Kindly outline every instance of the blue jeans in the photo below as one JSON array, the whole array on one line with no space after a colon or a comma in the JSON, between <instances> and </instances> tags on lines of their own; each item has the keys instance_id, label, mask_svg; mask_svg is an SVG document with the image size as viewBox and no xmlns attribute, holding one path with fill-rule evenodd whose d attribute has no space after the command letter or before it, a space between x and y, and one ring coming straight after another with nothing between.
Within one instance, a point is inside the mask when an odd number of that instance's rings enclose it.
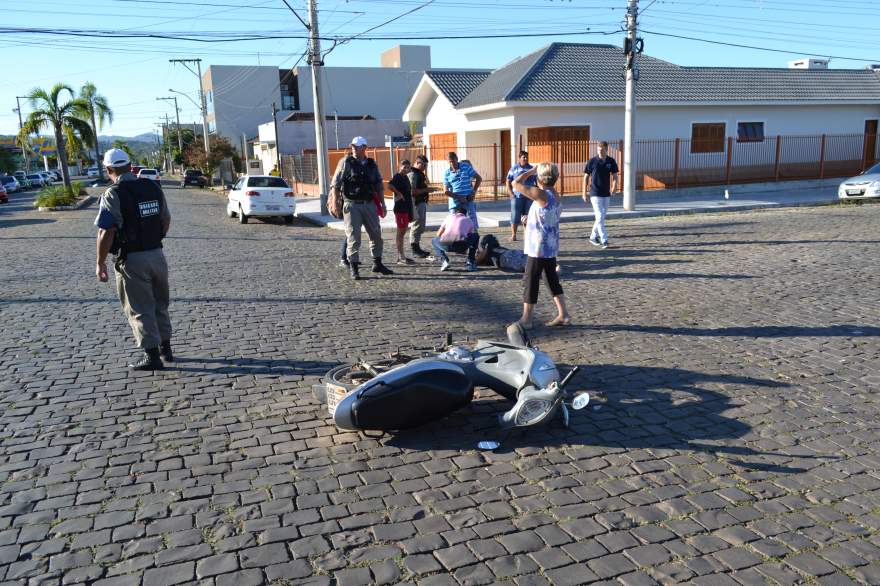
<instances>
[{"instance_id":1,"label":"blue jeans","mask_svg":"<svg viewBox=\"0 0 880 586\"><path fill-rule=\"evenodd\" d=\"M511 225L520 225L522 216L527 215L532 204L532 200L524 196L522 196L511 199Z\"/></svg>"},{"instance_id":2,"label":"blue jeans","mask_svg":"<svg viewBox=\"0 0 880 586\"><path fill-rule=\"evenodd\" d=\"M590 200L594 211L595 219L590 238L597 241L604 243L608 241L608 237L605 225L608 204L611 197L590 196Z\"/></svg>"},{"instance_id":3,"label":"blue jeans","mask_svg":"<svg viewBox=\"0 0 880 586\"><path fill-rule=\"evenodd\" d=\"M469 201L464 204L458 203L455 198L450 197L448 200L448 208L450 211L462 204L467 210L467 215L474 225L475 229L479 230L479 226L477 218L477 209L475 201ZM455 194L459 197L465 197L458 194Z\"/></svg>"},{"instance_id":4,"label":"blue jeans","mask_svg":"<svg viewBox=\"0 0 880 586\"><path fill-rule=\"evenodd\" d=\"M466 253L468 258L468 263L475 263L475 256L479 241L479 237L477 233L472 233L467 236L465 240L461 240L450 243L445 243L441 242L441 237L437 236L432 239L432 243L436 256L444 260L448 260L447 252Z\"/></svg>"}]
</instances>

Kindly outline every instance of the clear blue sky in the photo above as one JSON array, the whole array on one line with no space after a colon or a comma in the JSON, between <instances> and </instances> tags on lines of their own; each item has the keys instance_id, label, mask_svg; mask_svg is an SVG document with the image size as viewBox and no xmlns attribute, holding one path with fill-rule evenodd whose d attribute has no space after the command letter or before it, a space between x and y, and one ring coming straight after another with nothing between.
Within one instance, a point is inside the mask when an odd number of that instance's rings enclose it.
<instances>
[{"instance_id":1,"label":"clear blue sky","mask_svg":"<svg viewBox=\"0 0 880 586\"><path fill-rule=\"evenodd\" d=\"M294 65L306 47L303 39L267 39L239 42L202 43L176 39L123 39L65 36L18 32L0 34L0 53L4 64L0 81L0 135L17 132L16 95L24 95L35 86L48 87L60 80L78 89L86 80L95 83L115 111L115 122L100 133L130 136L150 131L165 113L173 115L173 106L155 100L173 88L197 97L197 78L179 65L171 65L167 59L201 57L203 64ZM862 68L870 62L880 63L880 41L875 38L880 9L875 2L864 0L655 0L640 0L645 53L683 65L748 66L784 67L787 60L810 54L857 58L865 61L832 59L831 67ZM353 40L334 49L326 58L327 66L378 66L380 53L398 43L431 45L433 67L497 67L555 40L622 44L623 33L617 32L623 21L627 0L435 0L427 6L366 34L388 38L376 40ZM232 33L305 34L302 26L281 0L46 0L30 3L0 0L4 22L0 27L26 27L50 29L90 29L171 34L212 34L225 39ZM334 37L356 35L425 4L425 0L318 0L321 35ZM537 32L548 36L494 39L442 40L397 40L389 37L464 35L515 35ZM774 53L658 36L656 32L783 50L788 53ZM180 96L181 122L198 121L198 109ZM287 0L306 19L306 0Z\"/></svg>"}]
</instances>

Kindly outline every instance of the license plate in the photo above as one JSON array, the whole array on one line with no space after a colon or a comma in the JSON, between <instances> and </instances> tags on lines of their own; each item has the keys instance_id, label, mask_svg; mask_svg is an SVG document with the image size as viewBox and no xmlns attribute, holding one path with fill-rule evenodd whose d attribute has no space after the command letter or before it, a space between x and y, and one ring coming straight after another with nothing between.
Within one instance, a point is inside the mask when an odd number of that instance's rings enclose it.
<instances>
[{"instance_id":1,"label":"license plate","mask_svg":"<svg viewBox=\"0 0 880 586\"><path fill-rule=\"evenodd\" d=\"M276 211L280 209L280 206L267 205L266 208L267 210L272 211Z\"/></svg>"},{"instance_id":2,"label":"license plate","mask_svg":"<svg viewBox=\"0 0 880 586\"><path fill-rule=\"evenodd\" d=\"M862 195L865 191L861 189L847 189L846 192L849 195Z\"/></svg>"},{"instance_id":3,"label":"license plate","mask_svg":"<svg viewBox=\"0 0 880 586\"><path fill-rule=\"evenodd\" d=\"M347 390L342 386L330 383L326 383L326 393L328 409L331 417L335 416L336 409L340 402L353 392Z\"/></svg>"}]
</instances>

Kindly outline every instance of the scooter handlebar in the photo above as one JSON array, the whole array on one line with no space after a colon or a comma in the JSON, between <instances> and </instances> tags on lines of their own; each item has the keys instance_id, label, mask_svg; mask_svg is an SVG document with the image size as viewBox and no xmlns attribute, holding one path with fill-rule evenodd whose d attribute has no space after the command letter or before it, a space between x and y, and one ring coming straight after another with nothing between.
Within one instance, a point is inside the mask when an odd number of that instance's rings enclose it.
<instances>
[{"instance_id":1,"label":"scooter handlebar","mask_svg":"<svg viewBox=\"0 0 880 586\"><path fill-rule=\"evenodd\" d=\"M580 366L576 366L572 369L568 373L559 384L558 387L560 390L564 390L565 387L579 370L580 370Z\"/></svg>"}]
</instances>

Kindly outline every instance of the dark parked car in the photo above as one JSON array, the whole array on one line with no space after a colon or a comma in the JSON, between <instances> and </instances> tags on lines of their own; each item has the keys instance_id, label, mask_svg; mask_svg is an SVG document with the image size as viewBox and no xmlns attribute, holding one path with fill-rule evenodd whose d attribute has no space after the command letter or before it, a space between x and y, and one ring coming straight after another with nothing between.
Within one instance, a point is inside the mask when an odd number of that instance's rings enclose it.
<instances>
[{"instance_id":1,"label":"dark parked car","mask_svg":"<svg viewBox=\"0 0 880 586\"><path fill-rule=\"evenodd\" d=\"M195 185L201 188L207 187L207 179L200 170L194 169L186 169L184 175L182 186L184 188L188 185Z\"/></svg>"}]
</instances>

